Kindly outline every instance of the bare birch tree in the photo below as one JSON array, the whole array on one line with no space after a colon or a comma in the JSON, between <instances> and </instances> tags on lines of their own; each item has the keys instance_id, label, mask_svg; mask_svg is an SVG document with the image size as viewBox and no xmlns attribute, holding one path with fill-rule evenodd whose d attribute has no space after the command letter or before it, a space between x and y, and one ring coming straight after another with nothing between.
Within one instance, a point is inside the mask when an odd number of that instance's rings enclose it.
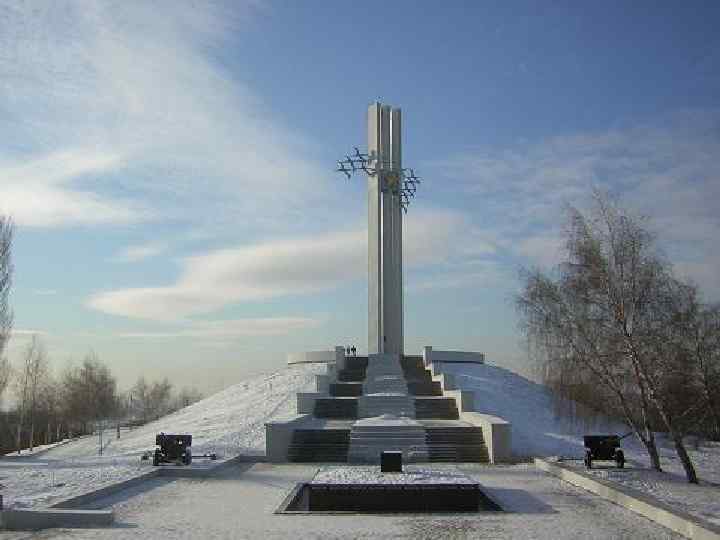
<instances>
[{"instance_id":1,"label":"bare birch tree","mask_svg":"<svg viewBox=\"0 0 720 540\"><path fill-rule=\"evenodd\" d=\"M33 335L23 354L15 385L18 408L18 421L16 439L18 454L22 447L22 432L28 422L30 431L28 442L31 451L35 444L35 425L36 415L40 401L41 393L48 372L47 357L43 343L37 335Z\"/></svg>"},{"instance_id":2,"label":"bare birch tree","mask_svg":"<svg viewBox=\"0 0 720 540\"><path fill-rule=\"evenodd\" d=\"M30 401L30 388L32 376L32 367L38 344L36 337L34 335L25 349L21 361L20 369L18 370L15 382L15 389L18 411L18 420L16 436L16 448L19 455L22 448L22 434L25 423Z\"/></svg>"},{"instance_id":3,"label":"bare birch tree","mask_svg":"<svg viewBox=\"0 0 720 540\"><path fill-rule=\"evenodd\" d=\"M11 334L13 319L12 311L9 304L9 297L12 281L13 268L11 256L13 233L13 225L10 219L0 214L0 399L8 384L10 375L10 367L9 362L4 355L5 348Z\"/></svg>"},{"instance_id":4,"label":"bare birch tree","mask_svg":"<svg viewBox=\"0 0 720 540\"><path fill-rule=\"evenodd\" d=\"M30 450L32 451L35 445L35 438L37 414L41 399L41 393L47 382L48 370L48 363L46 350L42 342L37 336L33 336L34 348L35 354L31 357L29 379L29 409L30 431Z\"/></svg>"},{"instance_id":5,"label":"bare birch tree","mask_svg":"<svg viewBox=\"0 0 720 540\"><path fill-rule=\"evenodd\" d=\"M80 424L83 432L87 432L90 422L113 417L118 407L116 380L107 366L103 364L95 353L91 351L86 356L81 366L67 368L62 376L62 396L65 412L68 418Z\"/></svg>"},{"instance_id":6,"label":"bare birch tree","mask_svg":"<svg viewBox=\"0 0 720 540\"><path fill-rule=\"evenodd\" d=\"M140 376L130 392L131 401L130 412L133 416L138 415L141 422L144 423L148 421L150 413L150 388L143 376Z\"/></svg>"},{"instance_id":7,"label":"bare birch tree","mask_svg":"<svg viewBox=\"0 0 720 540\"><path fill-rule=\"evenodd\" d=\"M11 366L9 361L7 357L0 357L0 405L2 402L2 397L10 381L11 373Z\"/></svg>"},{"instance_id":8,"label":"bare birch tree","mask_svg":"<svg viewBox=\"0 0 720 540\"><path fill-rule=\"evenodd\" d=\"M149 397L151 415L156 419L165 414L169 411L171 404L170 402L172 394L172 385L166 377L163 380L154 382L150 388Z\"/></svg>"},{"instance_id":9,"label":"bare birch tree","mask_svg":"<svg viewBox=\"0 0 720 540\"><path fill-rule=\"evenodd\" d=\"M566 232L567 259L558 269L558 278L554 279L537 270L526 274L522 293L517 297L517 305L523 317L526 334L547 351L546 357L561 370L573 369L590 374L615 399L628 423L646 448L653 467L660 471L660 463L654 439L652 418L657 416L672 440L690 482L697 482L697 475L682 442L683 428L701 402L686 403L680 414L671 382L692 376L692 366L682 348L675 346L686 333L685 316L688 287L671 276L670 266L656 248L654 238L638 220L622 210L606 196L596 192L594 209L589 218L576 209L570 208L569 226Z\"/></svg>"},{"instance_id":10,"label":"bare birch tree","mask_svg":"<svg viewBox=\"0 0 720 540\"><path fill-rule=\"evenodd\" d=\"M680 346L681 350L689 357L695 371L694 383L692 391L703 398L705 418L701 419L708 425L707 433L713 440L720 440L720 305L704 305L697 301L693 293L692 303L687 311L687 332L682 336L684 340Z\"/></svg>"}]
</instances>

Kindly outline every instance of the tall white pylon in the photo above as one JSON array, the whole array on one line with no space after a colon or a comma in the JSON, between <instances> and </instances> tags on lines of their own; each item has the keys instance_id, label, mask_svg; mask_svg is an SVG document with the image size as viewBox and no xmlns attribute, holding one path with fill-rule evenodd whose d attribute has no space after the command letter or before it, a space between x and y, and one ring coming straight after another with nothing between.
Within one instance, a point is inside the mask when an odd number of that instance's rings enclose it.
<instances>
[{"instance_id":1,"label":"tall white pylon","mask_svg":"<svg viewBox=\"0 0 720 540\"><path fill-rule=\"evenodd\" d=\"M403 354L402 217L399 184L402 180L402 170L401 111L375 102L368 108L368 155L375 158L376 174L368 176L368 352Z\"/></svg>"},{"instance_id":2,"label":"tall white pylon","mask_svg":"<svg viewBox=\"0 0 720 540\"><path fill-rule=\"evenodd\" d=\"M402 122L400 109L376 102L369 106L367 119L368 139L368 153L362 153L356 148L355 153L338 162L338 170L350 178L352 173L363 171L367 174L368 190L368 349L369 354L377 353L404 354L403 283L403 260L402 243L403 211L406 211L420 181L411 169L402 169Z\"/></svg>"}]
</instances>

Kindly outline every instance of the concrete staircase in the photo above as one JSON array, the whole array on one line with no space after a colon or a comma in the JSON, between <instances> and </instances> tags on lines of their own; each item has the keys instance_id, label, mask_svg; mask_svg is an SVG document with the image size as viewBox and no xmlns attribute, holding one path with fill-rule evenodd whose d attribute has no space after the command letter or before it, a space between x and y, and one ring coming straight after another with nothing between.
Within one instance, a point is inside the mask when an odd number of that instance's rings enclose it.
<instances>
[{"instance_id":1,"label":"concrete staircase","mask_svg":"<svg viewBox=\"0 0 720 540\"><path fill-rule=\"evenodd\" d=\"M288 461L293 462L337 462L346 463L348 459L348 452L350 441L350 430L334 429L302 429L294 431L292 441L288 449Z\"/></svg>"},{"instance_id":2,"label":"concrete staircase","mask_svg":"<svg viewBox=\"0 0 720 540\"><path fill-rule=\"evenodd\" d=\"M340 371L329 381L325 395L318 395L314 401L313 418L323 420L351 420L344 429L330 426L331 422L294 430L288 452L288 460L295 462L321 462L378 463L382 451L394 450L403 452L403 462L488 462L488 454L481 429L459 420L459 411L454 397L445 397L439 382L433 380L420 357L400 357L387 354L345 358Z\"/></svg>"},{"instance_id":3,"label":"concrete staircase","mask_svg":"<svg viewBox=\"0 0 720 540\"><path fill-rule=\"evenodd\" d=\"M426 433L424 428L417 422L409 418L396 417L392 415L384 415L379 417L357 421L353 426L350 435L348 461L354 463L379 463L381 451L401 451L403 455L403 462L409 462L428 461L428 451L426 445Z\"/></svg>"},{"instance_id":4,"label":"concrete staircase","mask_svg":"<svg viewBox=\"0 0 720 540\"><path fill-rule=\"evenodd\" d=\"M486 463L489 461L488 454L481 429L477 427L434 427L426 429L426 443L429 461L434 462L482 462Z\"/></svg>"},{"instance_id":5,"label":"concrete staircase","mask_svg":"<svg viewBox=\"0 0 720 540\"><path fill-rule=\"evenodd\" d=\"M366 371L366 376L363 388L363 395L378 394L391 394L408 395L408 390L407 385L401 365L397 358L392 355L378 355L370 357Z\"/></svg>"},{"instance_id":6,"label":"concrete staircase","mask_svg":"<svg viewBox=\"0 0 720 540\"><path fill-rule=\"evenodd\" d=\"M408 391L411 395L426 396L442 396L442 391L440 383L432 380L431 373L427 370L423 364L422 357L404 357L400 362L404 377L407 383Z\"/></svg>"}]
</instances>

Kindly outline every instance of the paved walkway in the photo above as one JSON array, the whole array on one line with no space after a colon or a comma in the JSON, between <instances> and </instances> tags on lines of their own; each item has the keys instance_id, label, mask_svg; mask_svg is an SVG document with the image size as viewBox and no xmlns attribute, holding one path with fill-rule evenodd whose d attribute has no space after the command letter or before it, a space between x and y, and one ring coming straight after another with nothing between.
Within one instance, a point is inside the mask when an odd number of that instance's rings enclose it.
<instances>
[{"instance_id":1,"label":"paved walkway","mask_svg":"<svg viewBox=\"0 0 720 540\"><path fill-rule=\"evenodd\" d=\"M139 488L118 495L101 502L115 508L117 524L112 528L87 530L55 530L36 533L0 533L0 539L100 539L143 538L153 539L218 538L249 538L265 540L279 538L316 538L325 540L345 538L410 538L414 539L469 538L523 538L546 539L597 538L666 539L680 537L646 519L536 470L530 465L499 467L476 465L461 466L463 470L485 486L485 491L507 512L445 515L279 515L273 513L296 483L309 480L317 470L316 466L255 464L229 469L219 477L199 480L183 479L174 480L156 479Z\"/></svg>"}]
</instances>

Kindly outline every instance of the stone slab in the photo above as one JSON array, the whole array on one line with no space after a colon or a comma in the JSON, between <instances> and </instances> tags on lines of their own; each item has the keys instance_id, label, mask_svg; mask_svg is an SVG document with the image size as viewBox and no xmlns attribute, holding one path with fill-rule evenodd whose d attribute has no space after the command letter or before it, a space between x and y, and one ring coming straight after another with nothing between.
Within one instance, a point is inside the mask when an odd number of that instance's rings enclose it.
<instances>
[{"instance_id":1,"label":"stone slab","mask_svg":"<svg viewBox=\"0 0 720 540\"><path fill-rule=\"evenodd\" d=\"M362 427L365 426L392 427L415 427L422 428L422 424L414 418L397 416L390 414L383 414L382 416L360 419L355 421L354 426Z\"/></svg>"},{"instance_id":2,"label":"stone slab","mask_svg":"<svg viewBox=\"0 0 720 540\"><path fill-rule=\"evenodd\" d=\"M266 459L264 455L252 456L239 455L229 459L210 463L187 466L164 466L154 467L145 474L123 481L114 483L105 487L60 501L51 506L51 509L82 509L82 507L91 505L96 501L116 494L127 489L140 485L151 479L160 477L169 478L207 478L226 468L239 463L250 462L264 462Z\"/></svg>"},{"instance_id":3,"label":"stone slab","mask_svg":"<svg viewBox=\"0 0 720 540\"><path fill-rule=\"evenodd\" d=\"M63 509L35 509L31 510L8 510L0 511L0 528L8 530L26 530L33 531L51 528L85 528L102 527L112 525L114 521L114 514L112 510L85 510Z\"/></svg>"}]
</instances>

